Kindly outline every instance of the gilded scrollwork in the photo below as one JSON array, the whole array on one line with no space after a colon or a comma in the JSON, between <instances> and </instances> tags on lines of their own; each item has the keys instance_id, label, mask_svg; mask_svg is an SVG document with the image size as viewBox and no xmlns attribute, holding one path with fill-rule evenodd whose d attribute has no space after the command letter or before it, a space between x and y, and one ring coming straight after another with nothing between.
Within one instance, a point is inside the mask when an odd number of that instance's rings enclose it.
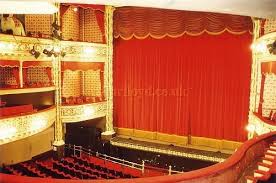
<instances>
[{"instance_id":1,"label":"gilded scrollwork","mask_svg":"<svg viewBox=\"0 0 276 183\"><path fill-rule=\"evenodd\" d=\"M72 122L78 122L96 118L103 117L106 115L106 102L98 102L100 103L95 103L79 105L63 106L61 108L61 116L63 123Z\"/></svg>"},{"instance_id":2,"label":"gilded scrollwork","mask_svg":"<svg viewBox=\"0 0 276 183\"><path fill-rule=\"evenodd\" d=\"M55 121L56 116L55 113L56 108L54 106L53 108L47 109L40 112L35 113L27 115L23 115L19 116L0 119L0 127L1 131L0 136L0 145L25 138L43 131L44 130L51 126L52 126Z\"/></svg>"}]
</instances>

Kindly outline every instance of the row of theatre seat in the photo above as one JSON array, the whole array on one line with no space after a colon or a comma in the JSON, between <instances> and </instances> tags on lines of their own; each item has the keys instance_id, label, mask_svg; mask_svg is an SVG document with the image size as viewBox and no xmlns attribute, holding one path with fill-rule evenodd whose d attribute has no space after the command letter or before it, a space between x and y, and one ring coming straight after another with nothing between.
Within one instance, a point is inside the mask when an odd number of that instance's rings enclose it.
<instances>
[{"instance_id":1,"label":"row of theatre seat","mask_svg":"<svg viewBox=\"0 0 276 183\"><path fill-rule=\"evenodd\" d=\"M51 159L50 163L48 162L39 161L31 162L33 161L17 164L3 168L6 173L17 175L23 175L35 177L49 178L68 179L108 179L131 178L135 178L138 176L126 173L121 170L108 168L102 165L96 164L92 162L87 159L75 156L64 158L59 161Z\"/></svg>"},{"instance_id":2,"label":"row of theatre seat","mask_svg":"<svg viewBox=\"0 0 276 183\"><path fill-rule=\"evenodd\" d=\"M247 181L247 183L275 183L276 181L276 141L274 141L269 147L265 152L263 157L262 158L261 162L258 162L257 166L258 165L256 170L254 170L254 175L252 176L248 176L246 177Z\"/></svg>"}]
</instances>

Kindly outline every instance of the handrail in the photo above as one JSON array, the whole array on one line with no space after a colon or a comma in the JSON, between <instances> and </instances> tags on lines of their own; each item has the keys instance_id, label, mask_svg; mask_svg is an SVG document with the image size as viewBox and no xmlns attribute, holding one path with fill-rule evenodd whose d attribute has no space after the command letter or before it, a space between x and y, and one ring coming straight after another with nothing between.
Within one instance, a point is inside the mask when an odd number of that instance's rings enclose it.
<instances>
[{"instance_id":1,"label":"handrail","mask_svg":"<svg viewBox=\"0 0 276 183\"><path fill-rule=\"evenodd\" d=\"M141 164L129 161L111 156L97 152L91 151L91 149L87 149L82 147L83 146L78 146L69 144L65 144L65 148L67 148L73 150L74 157L76 155L76 151L78 151L80 153L80 157L83 152L90 156L92 156L92 154L96 154L94 155L99 158L104 160L104 162L108 160L108 161L119 164L122 166L124 166L132 168L139 170L144 174L145 168L145 162L143 159L142 164ZM169 169L161 169L164 171L168 172L168 175L170 175L173 173L183 173L183 172L172 170L172 166L169 166ZM151 167L151 168L156 170L160 170L160 168L155 167ZM73 149L72 147L73 145Z\"/></svg>"}]
</instances>

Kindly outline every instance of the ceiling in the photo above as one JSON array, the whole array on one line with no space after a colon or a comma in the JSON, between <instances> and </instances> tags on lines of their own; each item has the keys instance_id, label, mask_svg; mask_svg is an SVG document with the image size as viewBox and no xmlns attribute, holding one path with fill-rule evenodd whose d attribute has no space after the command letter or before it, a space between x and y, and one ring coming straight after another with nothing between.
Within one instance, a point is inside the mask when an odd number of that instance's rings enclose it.
<instances>
[{"instance_id":1,"label":"ceiling","mask_svg":"<svg viewBox=\"0 0 276 183\"><path fill-rule=\"evenodd\" d=\"M150 7L170 9L185 10L195 11L214 12L232 14L249 16L263 18L276 18L276 0L54 0L56 1L66 3L71 3L94 4L99 4L112 5L117 7L122 6L129 6Z\"/></svg>"}]
</instances>

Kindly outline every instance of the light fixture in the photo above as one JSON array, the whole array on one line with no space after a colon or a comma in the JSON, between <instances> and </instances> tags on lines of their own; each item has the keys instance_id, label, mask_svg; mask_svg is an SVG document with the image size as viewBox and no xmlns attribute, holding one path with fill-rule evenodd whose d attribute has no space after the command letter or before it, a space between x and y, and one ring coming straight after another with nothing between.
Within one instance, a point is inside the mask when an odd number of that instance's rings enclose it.
<instances>
[{"instance_id":1,"label":"light fixture","mask_svg":"<svg viewBox=\"0 0 276 183\"><path fill-rule=\"evenodd\" d=\"M246 130L249 132L253 133L255 130L255 125L251 124L249 124L246 126Z\"/></svg>"},{"instance_id":2,"label":"light fixture","mask_svg":"<svg viewBox=\"0 0 276 183\"><path fill-rule=\"evenodd\" d=\"M43 50L43 52L46 56L51 57L53 54L54 57L58 57L59 55L63 57L65 57L66 53L66 52L63 51L56 47L57 48L52 48L50 51L46 49Z\"/></svg>"},{"instance_id":3,"label":"light fixture","mask_svg":"<svg viewBox=\"0 0 276 183\"><path fill-rule=\"evenodd\" d=\"M49 0L1 0L0 3L1 3L0 14L53 14L57 12L59 10L58 9L53 3L53 1Z\"/></svg>"},{"instance_id":4,"label":"light fixture","mask_svg":"<svg viewBox=\"0 0 276 183\"><path fill-rule=\"evenodd\" d=\"M75 12L79 11L78 10L78 7L74 7L73 10Z\"/></svg>"},{"instance_id":5,"label":"light fixture","mask_svg":"<svg viewBox=\"0 0 276 183\"><path fill-rule=\"evenodd\" d=\"M44 48L43 53L49 57L53 56L52 55L51 51L48 51L46 48L45 50Z\"/></svg>"},{"instance_id":6,"label":"light fixture","mask_svg":"<svg viewBox=\"0 0 276 183\"><path fill-rule=\"evenodd\" d=\"M35 51L35 46L33 46L33 48L28 52L36 58L36 59L40 56L40 52L36 50Z\"/></svg>"}]
</instances>

